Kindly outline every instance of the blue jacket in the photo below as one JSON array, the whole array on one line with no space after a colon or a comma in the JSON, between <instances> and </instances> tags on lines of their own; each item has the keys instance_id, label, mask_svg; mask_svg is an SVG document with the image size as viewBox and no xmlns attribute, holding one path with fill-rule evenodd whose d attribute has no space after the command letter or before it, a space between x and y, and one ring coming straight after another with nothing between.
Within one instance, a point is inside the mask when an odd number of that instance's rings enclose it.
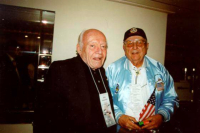
<instances>
[{"instance_id":1,"label":"blue jacket","mask_svg":"<svg viewBox=\"0 0 200 133\"><path fill-rule=\"evenodd\" d=\"M146 67L147 81L148 88L150 89L150 93L152 93L155 88L157 81L161 79L164 84L164 90L158 91L156 88L155 94L156 98L155 107L155 114L159 114L163 115L164 119L164 121L168 121L170 120L170 116L174 113L174 111L179 105L178 101L178 97L174 87L174 83L172 77L162 64L151 58L147 56L145 56L144 62ZM131 84L132 75L129 69L128 61L129 63L128 57L124 56L107 67L109 68L106 69L106 73L109 83L109 88L110 88L114 104L114 108L116 120L118 122L119 117L124 114L126 110L126 106L128 101L126 100L129 94L129 84Z\"/></svg>"}]
</instances>

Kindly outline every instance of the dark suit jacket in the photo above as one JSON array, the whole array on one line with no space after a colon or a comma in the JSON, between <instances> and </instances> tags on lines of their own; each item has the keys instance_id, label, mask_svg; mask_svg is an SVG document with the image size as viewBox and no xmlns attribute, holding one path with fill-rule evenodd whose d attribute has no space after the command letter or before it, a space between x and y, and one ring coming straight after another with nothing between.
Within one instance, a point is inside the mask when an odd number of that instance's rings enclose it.
<instances>
[{"instance_id":1,"label":"dark suit jacket","mask_svg":"<svg viewBox=\"0 0 200 133\"><path fill-rule=\"evenodd\" d=\"M94 82L88 82L87 78L92 76L88 76L89 69L79 56L68 60L60 61L53 62L46 77L43 89L39 91L39 92L36 98L35 121L34 122L34 133L54 133L89 132L115 132L115 126L108 128L106 127L101 108L100 107L100 102L96 103L95 109L99 110L100 114L96 114L92 111L95 105L92 105L93 99L90 98L94 96L99 100L98 93L91 95L91 91L89 90L90 86L94 86ZM105 72L103 68L100 68L103 77L106 84L110 99L112 105L112 100L105 76Z\"/></svg>"},{"instance_id":2,"label":"dark suit jacket","mask_svg":"<svg viewBox=\"0 0 200 133\"><path fill-rule=\"evenodd\" d=\"M17 74L16 69L13 64L8 55L6 54L4 54L4 55L0 57L0 113L4 112L8 112L9 110L13 109L14 106L17 99L17 93L19 89L20 85L19 79ZM2 119L3 115L2 117L0 117Z\"/></svg>"}]
</instances>

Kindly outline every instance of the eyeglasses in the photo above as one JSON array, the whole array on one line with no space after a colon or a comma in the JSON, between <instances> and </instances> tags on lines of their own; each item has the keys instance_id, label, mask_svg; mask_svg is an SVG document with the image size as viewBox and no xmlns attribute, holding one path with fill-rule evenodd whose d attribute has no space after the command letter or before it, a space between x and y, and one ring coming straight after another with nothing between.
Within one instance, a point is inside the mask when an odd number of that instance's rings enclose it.
<instances>
[{"instance_id":1,"label":"eyeglasses","mask_svg":"<svg viewBox=\"0 0 200 133\"><path fill-rule=\"evenodd\" d=\"M137 39L135 40L127 40L123 43L128 47L133 47L134 45L135 43L137 47L143 47L144 45L145 43L146 45L146 41L144 40Z\"/></svg>"}]
</instances>

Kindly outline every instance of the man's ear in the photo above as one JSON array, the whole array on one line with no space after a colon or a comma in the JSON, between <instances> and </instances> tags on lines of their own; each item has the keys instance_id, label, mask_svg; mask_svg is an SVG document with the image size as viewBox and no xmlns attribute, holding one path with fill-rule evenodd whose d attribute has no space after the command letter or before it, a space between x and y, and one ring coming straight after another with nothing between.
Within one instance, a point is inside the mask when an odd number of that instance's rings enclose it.
<instances>
[{"instance_id":1,"label":"man's ear","mask_svg":"<svg viewBox=\"0 0 200 133\"><path fill-rule=\"evenodd\" d=\"M149 43L147 43L146 46L146 55L149 47Z\"/></svg>"},{"instance_id":2,"label":"man's ear","mask_svg":"<svg viewBox=\"0 0 200 133\"><path fill-rule=\"evenodd\" d=\"M81 48L79 44L77 44L76 49L79 55L81 54Z\"/></svg>"},{"instance_id":3,"label":"man's ear","mask_svg":"<svg viewBox=\"0 0 200 133\"><path fill-rule=\"evenodd\" d=\"M149 43L145 44L148 46L146 46L148 51L149 46Z\"/></svg>"},{"instance_id":4,"label":"man's ear","mask_svg":"<svg viewBox=\"0 0 200 133\"><path fill-rule=\"evenodd\" d=\"M123 49L125 52L125 45L123 43Z\"/></svg>"}]
</instances>

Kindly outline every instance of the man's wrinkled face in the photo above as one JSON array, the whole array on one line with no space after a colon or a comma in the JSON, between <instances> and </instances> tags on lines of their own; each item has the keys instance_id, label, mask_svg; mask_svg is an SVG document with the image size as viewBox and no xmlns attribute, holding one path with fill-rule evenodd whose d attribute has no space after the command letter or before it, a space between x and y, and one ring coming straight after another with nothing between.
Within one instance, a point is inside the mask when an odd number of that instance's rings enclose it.
<instances>
[{"instance_id":1,"label":"man's wrinkled face","mask_svg":"<svg viewBox=\"0 0 200 133\"><path fill-rule=\"evenodd\" d=\"M146 55L148 48L149 45L143 37L139 36L132 36L128 38L127 38L124 43L123 48L125 52L126 57L131 61L131 63L137 67L142 65L144 58L145 54ZM126 43L127 41L127 45Z\"/></svg>"},{"instance_id":2,"label":"man's wrinkled face","mask_svg":"<svg viewBox=\"0 0 200 133\"><path fill-rule=\"evenodd\" d=\"M107 44L105 36L100 31L96 30L88 30L90 31L86 31L83 36L83 46L81 50L80 45L77 45L77 50L83 61L90 67L94 70L100 68L104 63L107 53Z\"/></svg>"}]
</instances>

